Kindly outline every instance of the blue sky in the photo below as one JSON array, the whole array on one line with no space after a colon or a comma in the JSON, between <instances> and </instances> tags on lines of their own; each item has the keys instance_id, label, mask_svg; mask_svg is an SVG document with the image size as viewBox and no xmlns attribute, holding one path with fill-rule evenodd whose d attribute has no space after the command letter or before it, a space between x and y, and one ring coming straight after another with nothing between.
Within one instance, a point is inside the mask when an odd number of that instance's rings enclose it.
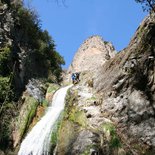
<instances>
[{"instance_id":1,"label":"blue sky","mask_svg":"<svg viewBox=\"0 0 155 155\"><path fill-rule=\"evenodd\" d=\"M66 7L62 4L60 0L59 4L55 3L55 0L25 0L27 5L29 2L29 7L33 8L37 11L42 23L42 29L46 29L53 38L56 44L56 48L59 53L64 57L66 64L63 68L68 68L75 54L79 47L85 39L92 35L98 35L102 36L104 40L112 42L116 50L119 51L126 47L140 23L147 14L147 13L142 11L141 5L137 4L134 0L66 0L65 4Z\"/></svg>"}]
</instances>

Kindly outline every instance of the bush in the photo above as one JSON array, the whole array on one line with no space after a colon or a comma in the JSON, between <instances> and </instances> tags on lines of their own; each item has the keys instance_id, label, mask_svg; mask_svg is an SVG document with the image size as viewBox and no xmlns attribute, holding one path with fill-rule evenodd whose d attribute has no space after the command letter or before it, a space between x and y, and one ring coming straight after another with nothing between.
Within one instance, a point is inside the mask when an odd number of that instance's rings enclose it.
<instances>
[{"instance_id":1,"label":"bush","mask_svg":"<svg viewBox=\"0 0 155 155\"><path fill-rule=\"evenodd\" d=\"M114 125L110 123L105 123L103 126L103 128L104 132L110 134L110 138L109 145L111 148L121 148L122 145L119 137L117 134L116 129Z\"/></svg>"},{"instance_id":2,"label":"bush","mask_svg":"<svg viewBox=\"0 0 155 155\"><path fill-rule=\"evenodd\" d=\"M0 101L1 103L4 102L4 101L8 94L8 91L10 91L9 80L9 78L7 77L0 77Z\"/></svg>"},{"instance_id":3,"label":"bush","mask_svg":"<svg viewBox=\"0 0 155 155\"><path fill-rule=\"evenodd\" d=\"M5 48L1 48L0 51L0 75L5 76L9 75L10 72L9 63L11 60L11 51L9 47L3 47Z\"/></svg>"},{"instance_id":4,"label":"bush","mask_svg":"<svg viewBox=\"0 0 155 155\"><path fill-rule=\"evenodd\" d=\"M20 41L23 45L24 42L31 49L32 49L34 54L37 59L37 61L32 60L32 62L35 62L39 68L50 74L51 73L56 77L56 81L58 82L61 81L62 65L65 64L63 57L57 52L55 48L55 44L52 38L46 30L43 31L41 28L40 23L40 18L39 20L37 13L32 10L27 9L23 7L19 7L17 13L16 17L15 17L17 21L16 22L18 28L19 26L23 33L22 38L21 36ZM30 62L29 65L31 66ZM39 75L41 75L40 72Z\"/></svg>"}]
</instances>

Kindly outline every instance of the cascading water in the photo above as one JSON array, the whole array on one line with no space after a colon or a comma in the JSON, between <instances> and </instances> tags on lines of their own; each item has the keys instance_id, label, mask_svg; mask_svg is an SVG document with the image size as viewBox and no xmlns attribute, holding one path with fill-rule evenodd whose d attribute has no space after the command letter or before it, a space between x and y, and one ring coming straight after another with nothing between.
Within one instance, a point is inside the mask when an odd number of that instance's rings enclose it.
<instances>
[{"instance_id":1,"label":"cascading water","mask_svg":"<svg viewBox=\"0 0 155 155\"><path fill-rule=\"evenodd\" d=\"M35 125L31 131L26 137L21 144L20 149L18 153L18 155L49 155L50 139L52 131L57 120L60 114L64 108L64 102L67 91L72 85L65 87L60 89L55 93L53 97L52 104L48 109L44 117Z\"/></svg>"}]
</instances>

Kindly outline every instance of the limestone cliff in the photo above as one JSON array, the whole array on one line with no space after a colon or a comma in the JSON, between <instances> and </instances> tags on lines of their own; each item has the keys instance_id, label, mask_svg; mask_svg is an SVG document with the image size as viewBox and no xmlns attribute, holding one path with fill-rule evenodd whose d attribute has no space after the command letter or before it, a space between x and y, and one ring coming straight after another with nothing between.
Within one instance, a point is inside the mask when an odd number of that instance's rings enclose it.
<instances>
[{"instance_id":1,"label":"limestone cliff","mask_svg":"<svg viewBox=\"0 0 155 155\"><path fill-rule=\"evenodd\" d=\"M136 145L142 145L143 150L139 149L135 150L135 154L147 154L147 150L151 154L155 154L155 131L154 133L155 125L155 89L155 85L154 76L155 70L154 66L155 60L155 15L151 15L146 17L137 30L128 47L119 53L112 59L101 68L99 69L94 77L94 86L97 91L101 93L104 99L101 108L103 115L108 117L120 127L119 131L124 135L125 139L131 147L133 150Z\"/></svg>"},{"instance_id":2,"label":"limestone cliff","mask_svg":"<svg viewBox=\"0 0 155 155\"><path fill-rule=\"evenodd\" d=\"M80 77L80 82L72 87L68 92L66 99L66 104L62 120L58 120L58 127L51 137L52 148L51 149L56 154L61 155L68 154L83 155L87 154L92 155L155 155L155 63L155 15L151 14L145 18L137 30L128 47L116 54L116 52L112 44L102 40L100 36L93 36L87 39L81 46L77 52L71 65L67 73L77 72L81 72ZM46 66L56 67L54 61L48 61L44 64L37 60L43 60L47 48L45 40L49 37L46 32L44 35L39 31L39 36L31 35L32 22L28 31L24 23L26 18L17 18L16 14L21 17L26 13L26 17L30 14L21 7L17 11L10 7L11 4L6 0L8 4L0 2L0 43L1 49L0 53L2 57L5 52L11 52L11 61L6 62L4 57L5 64L11 66L11 71L6 75L0 70L0 77L3 81L13 70L14 76L14 86L18 90L18 86L23 88L29 80L29 82L26 87L27 89L21 99L18 103L8 99L7 102L0 102L1 107L0 120L0 154L10 154L7 149L12 147L18 145L24 136L30 124L38 118L39 104L43 109L44 103L46 107L48 102L43 103L46 89L39 81L31 78L48 77L48 69L44 70ZM57 89L58 86L53 86L47 90L46 98L51 100L53 94ZM41 35L44 39L36 41ZM46 54L46 59L50 56ZM17 6L22 4L15 3ZM1 67L5 70L4 66ZM30 16L28 16L28 22Z\"/></svg>"},{"instance_id":3,"label":"limestone cliff","mask_svg":"<svg viewBox=\"0 0 155 155\"><path fill-rule=\"evenodd\" d=\"M76 53L72 63L71 64L68 70L69 73L74 72L79 72L88 70L92 70L95 68L99 67L99 66L104 64L109 59L114 57L116 52L113 45L109 42L103 41L103 39L99 36L95 35L97 36L92 36L90 37L86 40L84 42L80 47Z\"/></svg>"},{"instance_id":4,"label":"limestone cliff","mask_svg":"<svg viewBox=\"0 0 155 155\"><path fill-rule=\"evenodd\" d=\"M100 66L98 66L94 71L84 66L91 63L90 58L87 63L74 59L71 68L70 66L70 71L80 71L84 68L90 71L82 72L80 78L80 83L72 88L69 93L67 99L65 113L59 132L57 148L57 152L59 155L64 154L90 154L113 155L125 155L129 154L134 155L151 155L155 154L155 86L155 70L154 66L155 60L155 15L151 14L145 18L138 28L128 47L118 53L113 57ZM77 52L76 57L80 57ZM83 64L83 67L79 65Z\"/></svg>"}]
</instances>

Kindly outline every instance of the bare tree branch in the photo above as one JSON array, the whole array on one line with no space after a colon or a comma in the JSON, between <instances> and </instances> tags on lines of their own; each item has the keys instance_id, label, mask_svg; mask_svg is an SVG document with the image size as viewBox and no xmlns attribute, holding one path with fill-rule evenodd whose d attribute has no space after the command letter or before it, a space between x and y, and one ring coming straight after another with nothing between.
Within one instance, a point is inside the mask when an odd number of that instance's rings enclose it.
<instances>
[{"instance_id":1,"label":"bare tree branch","mask_svg":"<svg viewBox=\"0 0 155 155\"><path fill-rule=\"evenodd\" d=\"M143 6L144 11L153 11L155 14L155 0L134 0L138 3L141 3Z\"/></svg>"}]
</instances>

